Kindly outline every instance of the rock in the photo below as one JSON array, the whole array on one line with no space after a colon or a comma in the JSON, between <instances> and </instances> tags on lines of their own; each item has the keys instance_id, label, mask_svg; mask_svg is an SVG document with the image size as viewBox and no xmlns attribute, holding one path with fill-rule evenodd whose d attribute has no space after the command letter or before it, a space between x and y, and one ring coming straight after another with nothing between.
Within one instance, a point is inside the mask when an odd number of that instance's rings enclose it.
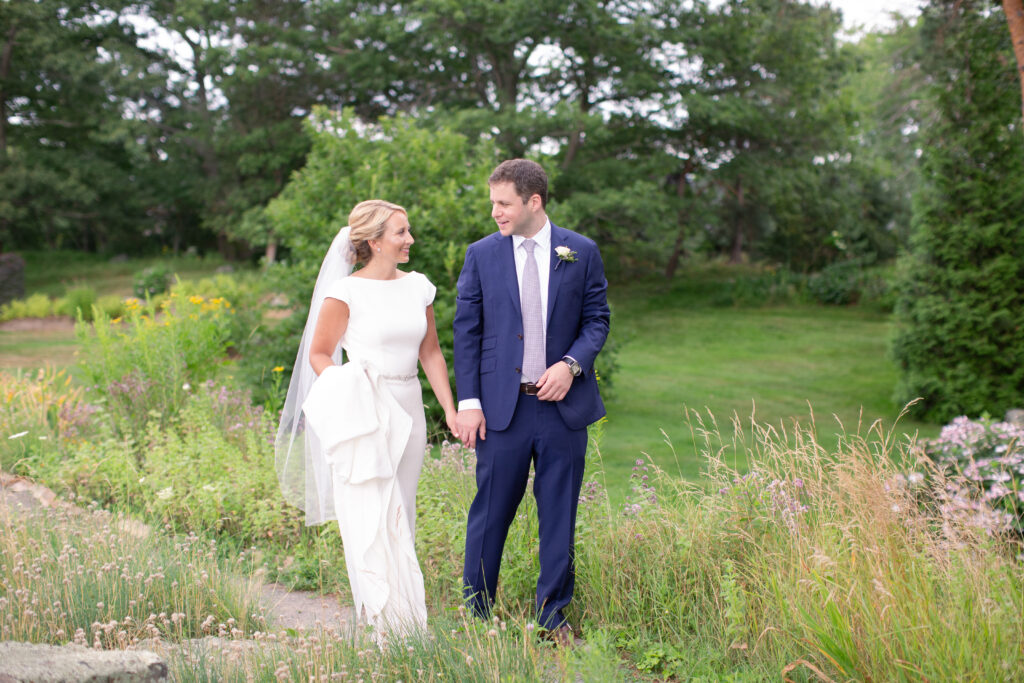
<instances>
[{"instance_id":1,"label":"rock","mask_svg":"<svg viewBox=\"0 0 1024 683\"><path fill-rule=\"evenodd\" d=\"M114 651L89 649L80 645L54 646L15 642L0 642L0 683L32 682L37 683L119 683L165 681L168 677L168 668L165 662L153 652L141 651Z\"/></svg>"},{"instance_id":2,"label":"rock","mask_svg":"<svg viewBox=\"0 0 1024 683\"><path fill-rule=\"evenodd\" d=\"M1015 425L1024 427L1024 409L1012 409L1007 411L1005 418L1005 421Z\"/></svg>"},{"instance_id":3,"label":"rock","mask_svg":"<svg viewBox=\"0 0 1024 683\"><path fill-rule=\"evenodd\" d=\"M0 258L0 305L10 301L24 298L25 294L24 283L24 277L25 263L21 256L13 253L1 253Z\"/></svg>"}]
</instances>

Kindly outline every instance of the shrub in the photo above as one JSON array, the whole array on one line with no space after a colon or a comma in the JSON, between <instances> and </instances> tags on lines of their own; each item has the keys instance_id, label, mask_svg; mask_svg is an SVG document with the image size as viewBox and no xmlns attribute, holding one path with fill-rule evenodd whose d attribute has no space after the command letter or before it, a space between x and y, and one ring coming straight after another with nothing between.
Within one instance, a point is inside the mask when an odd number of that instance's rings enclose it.
<instances>
[{"instance_id":1,"label":"shrub","mask_svg":"<svg viewBox=\"0 0 1024 683\"><path fill-rule=\"evenodd\" d=\"M861 263L856 260L848 260L831 264L809 278L807 288L810 295L820 303L838 305L847 305L858 301L864 281L864 276Z\"/></svg>"},{"instance_id":2,"label":"shrub","mask_svg":"<svg viewBox=\"0 0 1024 683\"><path fill-rule=\"evenodd\" d=\"M715 290L710 301L716 306L758 306L780 304L789 302L799 297L805 285L806 277L783 268L765 268L750 271L737 269L725 280L715 284Z\"/></svg>"},{"instance_id":3,"label":"shrub","mask_svg":"<svg viewBox=\"0 0 1024 683\"><path fill-rule=\"evenodd\" d=\"M155 265L138 272L134 275L133 282L133 292L136 297L142 299L166 292L170 282L171 272L168 267L161 265Z\"/></svg>"},{"instance_id":4,"label":"shrub","mask_svg":"<svg viewBox=\"0 0 1024 683\"><path fill-rule=\"evenodd\" d=\"M92 321L93 317L93 307L97 302L97 292L91 287L84 285L73 288L66 293L62 300L58 310L61 314L69 316L76 319L80 316L85 321Z\"/></svg>"},{"instance_id":5,"label":"shrub","mask_svg":"<svg viewBox=\"0 0 1024 683\"><path fill-rule=\"evenodd\" d=\"M117 318L123 316L125 311L125 303L123 299L116 295L106 295L98 298L94 305L98 308L106 318Z\"/></svg>"},{"instance_id":6,"label":"shrub","mask_svg":"<svg viewBox=\"0 0 1024 683\"><path fill-rule=\"evenodd\" d=\"M90 435L99 406L86 400L84 388L71 384L71 377L65 369L58 370L48 367L31 374L0 372L0 469L13 473L39 476L85 440Z\"/></svg>"},{"instance_id":7,"label":"shrub","mask_svg":"<svg viewBox=\"0 0 1024 683\"><path fill-rule=\"evenodd\" d=\"M45 318L54 314L54 304L45 294L37 293L25 299L12 301L0 307L0 321L27 318Z\"/></svg>"},{"instance_id":8,"label":"shrub","mask_svg":"<svg viewBox=\"0 0 1024 683\"><path fill-rule=\"evenodd\" d=\"M1024 427L1010 423L984 418L975 421L960 415L943 428L938 438L925 443L926 453L942 468L954 474L960 475L974 488L981 490L980 500L1000 513L1001 520L1017 529L1018 533L1024 534ZM956 488L958 503L985 514L976 502Z\"/></svg>"},{"instance_id":9,"label":"shrub","mask_svg":"<svg viewBox=\"0 0 1024 683\"><path fill-rule=\"evenodd\" d=\"M902 373L895 400L901 406L921 396L913 412L933 422L945 422L957 415L1002 414L1016 405L1024 393L1024 227L1024 159L1020 134L1019 82L1015 71L1005 66L1012 47L1002 14L990 12L982 2L934 5L922 15L922 35L929 41L924 50L923 72L933 84L935 114L922 132L922 182L915 197L911 251L906 258L896 311L897 328L892 351Z\"/></svg>"},{"instance_id":10,"label":"shrub","mask_svg":"<svg viewBox=\"0 0 1024 683\"><path fill-rule=\"evenodd\" d=\"M122 434L140 435L151 418L156 417L164 421L175 414L183 403L188 385L198 383L212 377L224 360L229 343L230 320L233 313L232 304L221 298L207 299L201 296L179 297L173 295L166 301L161 314L146 308L136 299L126 300L126 320L111 319L99 311L92 326L80 320L75 330L81 345L82 371L94 390L103 397L116 429Z\"/></svg>"}]
</instances>

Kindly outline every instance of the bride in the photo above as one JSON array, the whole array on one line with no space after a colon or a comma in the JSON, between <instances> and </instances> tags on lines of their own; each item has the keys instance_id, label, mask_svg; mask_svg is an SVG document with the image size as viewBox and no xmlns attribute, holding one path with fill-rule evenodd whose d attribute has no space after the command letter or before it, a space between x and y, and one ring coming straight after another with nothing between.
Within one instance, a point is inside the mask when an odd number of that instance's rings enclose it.
<instances>
[{"instance_id":1,"label":"bride","mask_svg":"<svg viewBox=\"0 0 1024 683\"><path fill-rule=\"evenodd\" d=\"M379 635L392 631L404 634L427 623L423 579L414 550L416 490L426 448L426 426L417 366L418 359L452 430L456 414L446 363L439 346L432 305L436 289L423 274L398 270L398 265L408 262L413 240L406 211L400 206L377 199L359 203L349 215L349 226L341 230L331 244L318 277L276 439L276 468L285 498L305 511L307 526L336 519L340 527L356 617L365 620ZM342 347L350 361L341 365ZM353 263L365 264L353 274Z\"/></svg>"}]
</instances>

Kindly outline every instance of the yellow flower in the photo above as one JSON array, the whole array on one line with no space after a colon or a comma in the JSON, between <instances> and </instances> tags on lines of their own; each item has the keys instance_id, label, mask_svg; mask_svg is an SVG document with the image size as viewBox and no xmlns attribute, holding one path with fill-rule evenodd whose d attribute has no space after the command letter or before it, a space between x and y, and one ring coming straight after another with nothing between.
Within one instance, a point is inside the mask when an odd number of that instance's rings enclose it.
<instances>
[{"instance_id":1,"label":"yellow flower","mask_svg":"<svg viewBox=\"0 0 1024 683\"><path fill-rule=\"evenodd\" d=\"M202 296L194 295L189 297L189 299L190 303L195 304L202 304L204 300Z\"/></svg>"},{"instance_id":2,"label":"yellow flower","mask_svg":"<svg viewBox=\"0 0 1024 683\"><path fill-rule=\"evenodd\" d=\"M276 373L280 373L284 371L285 368L282 366L275 366L272 371Z\"/></svg>"}]
</instances>

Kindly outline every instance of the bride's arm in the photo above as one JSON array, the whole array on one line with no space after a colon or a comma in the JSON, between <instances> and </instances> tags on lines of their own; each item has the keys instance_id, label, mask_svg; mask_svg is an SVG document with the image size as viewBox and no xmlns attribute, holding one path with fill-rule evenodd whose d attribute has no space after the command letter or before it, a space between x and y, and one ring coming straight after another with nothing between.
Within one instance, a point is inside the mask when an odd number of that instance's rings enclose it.
<instances>
[{"instance_id":1,"label":"bride's arm","mask_svg":"<svg viewBox=\"0 0 1024 683\"><path fill-rule=\"evenodd\" d=\"M309 356L310 364L318 377L325 369L333 364L332 356L339 342L347 327L349 316L349 305L339 299L325 298L322 304L310 348Z\"/></svg>"},{"instance_id":2,"label":"bride's arm","mask_svg":"<svg viewBox=\"0 0 1024 683\"><path fill-rule=\"evenodd\" d=\"M419 357L420 361L434 394L444 410L448 427L454 434L454 428L456 412L445 359L440 348L432 304L426 307L427 330L419 350Z\"/></svg>"}]
</instances>

